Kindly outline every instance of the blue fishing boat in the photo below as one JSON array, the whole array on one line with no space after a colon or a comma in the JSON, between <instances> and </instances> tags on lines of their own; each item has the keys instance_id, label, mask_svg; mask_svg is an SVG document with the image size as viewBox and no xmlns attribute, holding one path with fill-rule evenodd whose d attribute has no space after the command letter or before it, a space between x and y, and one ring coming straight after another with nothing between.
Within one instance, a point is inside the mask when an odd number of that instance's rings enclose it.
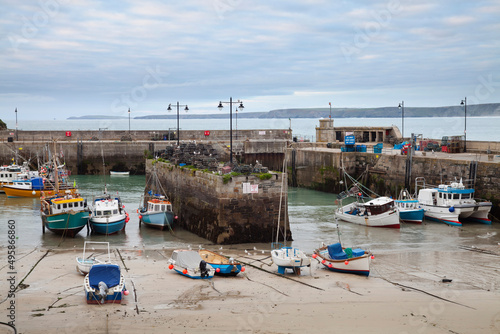
<instances>
[{"instance_id":1,"label":"blue fishing boat","mask_svg":"<svg viewBox=\"0 0 500 334\"><path fill-rule=\"evenodd\" d=\"M110 196L105 189L104 195L95 198L91 208L91 213L89 221L90 226L93 233L108 235L116 233L125 230L125 226L129 219L128 213L125 210L119 196Z\"/></svg>"},{"instance_id":2,"label":"blue fishing boat","mask_svg":"<svg viewBox=\"0 0 500 334\"><path fill-rule=\"evenodd\" d=\"M171 231L177 218L174 214L172 204L168 199L156 172L156 168L153 168L150 178L146 184L146 192L141 201L141 205L137 211L139 215L139 226L142 222L147 226L161 230L168 229Z\"/></svg>"},{"instance_id":3,"label":"blue fishing boat","mask_svg":"<svg viewBox=\"0 0 500 334\"><path fill-rule=\"evenodd\" d=\"M215 274L222 276L236 276L240 272L246 269L238 262L233 259L216 253L205 249L200 249L198 252L202 259L211 266L215 269Z\"/></svg>"},{"instance_id":4,"label":"blue fishing boat","mask_svg":"<svg viewBox=\"0 0 500 334\"><path fill-rule=\"evenodd\" d=\"M413 198L409 193L408 190L405 189L400 192L398 199L394 201L397 209L399 213L399 219L407 223L412 223L421 224L424 218L424 209L420 205L417 199Z\"/></svg>"},{"instance_id":5,"label":"blue fishing boat","mask_svg":"<svg viewBox=\"0 0 500 334\"><path fill-rule=\"evenodd\" d=\"M128 295L128 291L126 290L124 278L120 271L120 267L115 264L94 264L84 279L84 288L87 304L121 303L123 295Z\"/></svg>"}]
</instances>

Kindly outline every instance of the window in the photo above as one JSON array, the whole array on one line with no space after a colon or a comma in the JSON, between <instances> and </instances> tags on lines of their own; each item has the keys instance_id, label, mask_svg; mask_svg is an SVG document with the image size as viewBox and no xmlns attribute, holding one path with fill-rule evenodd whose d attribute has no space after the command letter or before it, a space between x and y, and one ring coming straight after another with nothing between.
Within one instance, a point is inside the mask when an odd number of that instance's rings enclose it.
<instances>
[{"instance_id":1,"label":"window","mask_svg":"<svg viewBox=\"0 0 500 334\"><path fill-rule=\"evenodd\" d=\"M453 199L460 199L460 194L455 193L454 195L453 193Z\"/></svg>"},{"instance_id":2,"label":"window","mask_svg":"<svg viewBox=\"0 0 500 334\"><path fill-rule=\"evenodd\" d=\"M114 209L113 212L113 214L116 214L114 215L118 214L118 210L116 209Z\"/></svg>"},{"instance_id":3,"label":"window","mask_svg":"<svg viewBox=\"0 0 500 334\"><path fill-rule=\"evenodd\" d=\"M73 207L73 203L68 203L68 207L71 208Z\"/></svg>"},{"instance_id":4,"label":"window","mask_svg":"<svg viewBox=\"0 0 500 334\"><path fill-rule=\"evenodd\" d=\"M66 209L67 207L67 203L63 203L63 209Z\"/></svg>"}]
</instances>

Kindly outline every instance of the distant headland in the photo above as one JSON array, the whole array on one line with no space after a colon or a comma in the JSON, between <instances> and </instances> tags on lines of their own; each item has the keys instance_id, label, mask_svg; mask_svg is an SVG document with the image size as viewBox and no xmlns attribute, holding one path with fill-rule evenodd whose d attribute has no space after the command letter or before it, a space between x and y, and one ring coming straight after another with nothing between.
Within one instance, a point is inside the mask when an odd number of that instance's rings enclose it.
<instances>
[{"instance_id":1,"label":"distant headland","mask_svg":"<svg viewBox=\"0 0 500 334\"><path fill-rule=\"evenodd\" d=\"M292 108L288 109L278 109L265 112L242 112L238 113L238 118L322 118L329 117L330 113L330 108ZM332 118L384 118L401 117L401 109L397 107L380 107L376 108L332 108L331 111ZM464 117L464 107L460 106L445 106L441 107L404 107L404 117ZM500 116L500 103L467 105L467 116L483 117L494 116ZM213 119L219 118L223 119L228 118L228 113L222 114L182 114L179 118L186 119ZM70 117L67 119L125 119L128 117L97 115L89 115L78 117ZM145 116L134 117L133 119L176 119L178 115L149 115Z\"/></svg>"}]
</instances>

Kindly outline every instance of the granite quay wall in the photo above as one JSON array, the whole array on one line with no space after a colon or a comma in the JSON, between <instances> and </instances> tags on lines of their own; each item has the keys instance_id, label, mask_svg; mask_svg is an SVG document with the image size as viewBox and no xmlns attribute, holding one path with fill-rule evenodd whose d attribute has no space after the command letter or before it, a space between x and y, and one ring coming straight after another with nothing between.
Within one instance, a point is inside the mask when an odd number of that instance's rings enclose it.
<instances>
[{"instance_id":1,"label":"granite quay wall","mask_svg":"<svg viewBox=\"0 0 500 334\"><path fill-rule=\"evenodd\" d=\"M156 161L155 168L161 183L173 205L174 211L178 216L181 227L217 244L228 244L266 242L274 241L280 213L280 240L282 241L285 227L288 241L293 239L290 231L287 211L287 189L286 174L280 173L271 173L271 178L263 181L256 175L225 176ZM153 170L153 160L146 160L146 175L148 180ZM254 193L248 193L244 191L247 185L254 186ZM283 195L280 212L280 198L282 193ZM282 189L282 177L285 178Z\"/></svg>"},{"instance_id":2,"label":"granite quay wall","mask_svg":"<svg viewBox=\"0 0 500 334\"><path fill-rule=\"evenodd\" d=\"M112 130L102 129L98 130L54 131L27 131L19 130L16 137L16 130L4 130L0 131L0 140L8 142L10 137L12 141L29 142L40 141L44 142L56 140L57 141L71 141L80 140L84 141L99 140L123 140L142 141L165 140L177 140L177 131L167 130L158 130L154 131L148 130L127 131L122 130L118 131ZM243 141L248 139L261 140L292 140L292 134L290 130L286 129L245 130L232 130L233 141ZM179 140L184 141L201 140L226 141L230 140L230 130L179 130L180 135Z\"/></svg>"},{"instance_id":3,"label":"granite quay wall","mask_svg":"<svg viewBox=\"0 0 500 334\"><path fill-rule=\"evenodd\" d=\"M340 152L334 149L319 149L309 148L303 149L297 148L287 150L289 179L296 182L294 186L303 187L333 193L338 193L345 190L345 184L341 184L343 166L348 174L360 180L363 184L379 194L396 197L404 186L405 180L406 156L387 154L381 154L354 152ZM428 184L436 185L462 179L469 179L471 169L476 169L475 197L493 201L492 216L500 218L500 159L496 158L491 162L486 155L478 157L477 167L473 166L475 161L468 158L461 159L452 155L443 153L437 154L422 156L413 156L412 163L412 171L410 187L413 193L415 186L414 181L416 177L424 177Z\"/></svg>"}]
</instances>

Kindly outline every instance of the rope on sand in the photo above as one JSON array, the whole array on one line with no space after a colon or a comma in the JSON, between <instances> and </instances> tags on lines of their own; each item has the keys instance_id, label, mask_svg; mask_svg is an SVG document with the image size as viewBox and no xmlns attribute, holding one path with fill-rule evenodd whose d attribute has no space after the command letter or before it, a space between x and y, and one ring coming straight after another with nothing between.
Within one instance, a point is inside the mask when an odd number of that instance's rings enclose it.
<instances>
[{"instance_id":1,"label":"rope on sand","mask_svg":"<svg viewBox=\"0 0 500 334\"><path fill-rule=\"evenodd\" d=\"M266 270L260 267L253 265L254 264L244 262L239 260L239 262L251 267L276 276L291 280L293 281L307 286L318 290L324 291L324 289L320 288L310 284L294 279L290 277ZM253 281L247 276L246 276L247 279ZM287 294L281 292L277 290L279 292L285 295Z\"/></svg>"}]
</instances>

